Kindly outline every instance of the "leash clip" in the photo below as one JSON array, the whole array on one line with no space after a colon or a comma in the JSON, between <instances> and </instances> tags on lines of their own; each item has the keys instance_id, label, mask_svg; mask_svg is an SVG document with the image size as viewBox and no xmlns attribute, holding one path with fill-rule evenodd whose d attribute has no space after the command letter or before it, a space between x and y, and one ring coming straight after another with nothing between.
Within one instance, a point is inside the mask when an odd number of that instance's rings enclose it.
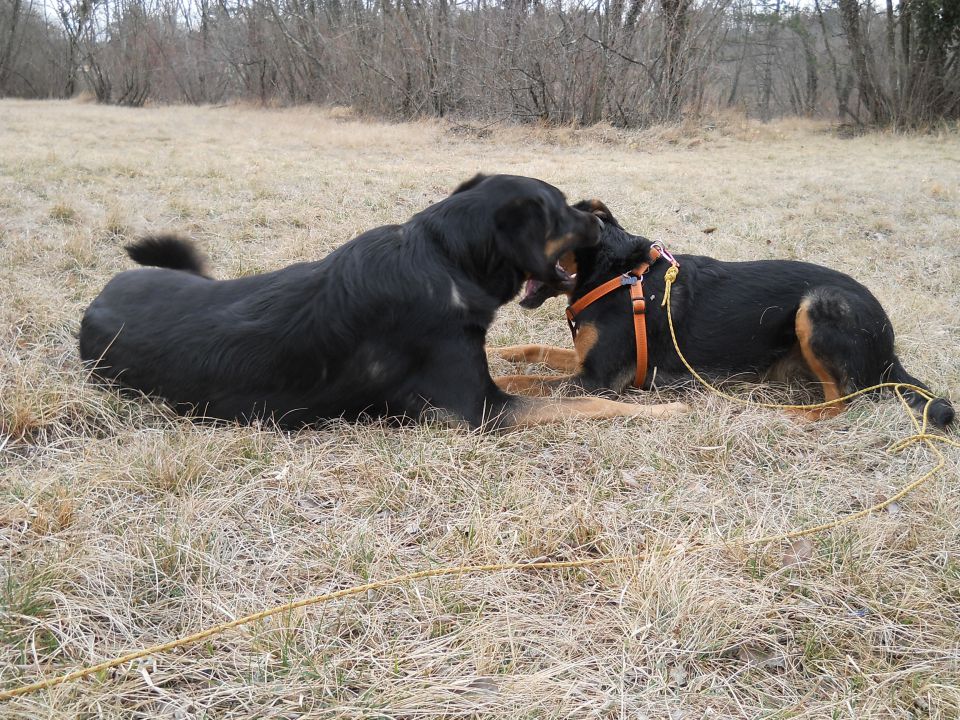
<instances>
[{"instance_id":1,"label":"leash clip","mask_svg":"<svg viewBox=\"0 0 960 720\"><path fill-rule=\"evenodd\" d=\"M659 252L661 256L666 258L673 266L679 266L679 264L672 255L665 247L662 241L658 240L652 243L651 247Z\"/></svg>"}]
</instances>

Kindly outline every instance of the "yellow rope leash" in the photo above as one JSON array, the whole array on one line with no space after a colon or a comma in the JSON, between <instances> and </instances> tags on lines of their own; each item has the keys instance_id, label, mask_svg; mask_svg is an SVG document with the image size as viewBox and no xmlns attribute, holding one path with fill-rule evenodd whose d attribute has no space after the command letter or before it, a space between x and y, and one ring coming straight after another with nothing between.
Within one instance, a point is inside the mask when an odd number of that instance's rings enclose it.
<instances>
[{"instance_id":1,"label":"yellow rope leash","mask_svg":"<svg viewBox=\"0 0 960 720\"><path fill-rule=\"evenodd\" d=\"M8 700L89 676L141 658L189 645L234 628L298 609L416 580L435 577L469 575L517 570L529 571L586 568L635 562L655 556L668 557L682 552L741 548L800 538L840 527L882 510L924 484L945 466L947 460L934 443L941 442L960 448L960 443L944 436L927 433L929 404L932 396L922 388L905 383L883 383L828 402L811 405L784 405L751 402L723 392L708 383L689 365L679 348L674 330L669 299L671 286L677 275L676 266L668 271L663 304L667 307L669 328L675 349L683 363L696 379L717 394L734 401L768 408L787 409L816 409L837 403L876 389L891 387L913 421L916 433L896 442L887 449L891 452L899 452L915 443L922 442L938 457L937 465L884 500L870 507L825 523L784 533L727 541L625 555L577 560L524 563L520 562L442 567L409 573L275 606L177 639L145 648L93 665L8 690L0 690L0 700ZM922 423L918 423L902 394L902 390L912 390L928 400L923 412Z\"/></svg>"}]
</instances>

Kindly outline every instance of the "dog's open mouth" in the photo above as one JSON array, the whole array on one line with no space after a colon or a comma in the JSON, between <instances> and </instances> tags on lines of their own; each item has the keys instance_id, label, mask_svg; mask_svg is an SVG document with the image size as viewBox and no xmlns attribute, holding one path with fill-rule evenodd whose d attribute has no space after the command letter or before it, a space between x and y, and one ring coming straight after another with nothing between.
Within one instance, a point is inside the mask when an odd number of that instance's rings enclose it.
<instances>
[{"instance_id":1,"label":"dog's open mouth","mask_svg":"<svg viewBox=\"0 0 960 720\"><path fill-rule=\"evenodd\" d=\"M575 275L568 273L558 261L554 268L554 277L547 281L540 280L532 277L528 279L525 285L523 295L518 303L523 307L529 309L538 307L549 298L554 297L562 293L571 293L575 286Z\"/></svg>"}]
</instances>

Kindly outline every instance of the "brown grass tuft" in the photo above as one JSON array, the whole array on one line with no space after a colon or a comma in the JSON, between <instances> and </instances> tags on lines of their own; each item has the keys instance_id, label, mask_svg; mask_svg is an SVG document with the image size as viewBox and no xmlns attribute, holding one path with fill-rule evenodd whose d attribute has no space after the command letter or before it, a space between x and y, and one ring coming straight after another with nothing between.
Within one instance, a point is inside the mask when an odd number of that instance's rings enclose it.
<instances>
[{"instance_id":1,"label":"brown grass tuft","mask_svg":"<svg viewBox=\"0 0 960 720\"><path fill-rule=\"evenodd\" d=\"M196 237L220 278L316 259L365 229L407 218L478 170L535 175L562 187L570 199L601 197L625 225L675 249L735 259L794 257L833 265L858 277L882 299L895 323L904 364L935 387L960 398L960 210L960 143L956 136L869 135L844 139L804 122L755 126L733 116L717 126L642 130L490 128L490 133L456 132L439 122L398 125L356 121L348 110L168 107L133 111L72 102L37 103L3 100L0 275L0 686L11 686L193 631L282 601L436 565L593 556L785 530L849 513L891 493L931 462L919 448L891 457L884 448L912 427L890 398L859 400L838 419L811 425L695 392L683 394L696 412L669 424L579 423L486 437L433 427L340 424L288 435L263 427L207 427L186 422L147 400L127 399L87 384L74 337L82 310L115 272L130 267L121 245L142 232L177 231ZM0 706L0 717L527 717L680 718L762 717L955 718L960 714L960 535L959 452L950 450L947 472L888 512L798 544L657 558L605 570L476 576L419 582L260 623L176 652ZM506 306L491 333L492 343L570 342L559 301L530 313ZM50 211L65 187L70 189L67 222ZM758 398L783 399L783 388L748 389Z\"/></svg>"},{"instance_id":2,"label":"brown grass tuft","mask_svg":"<svg viewBox=\"0 0 960 720\"><path fill-rule=\"evenodd\" d=\"M61 223L74 223L78 221L78 214L75 209L64 203L58 203L49 210L49 217L54 220Z\"/></svg>"}]
</instances>

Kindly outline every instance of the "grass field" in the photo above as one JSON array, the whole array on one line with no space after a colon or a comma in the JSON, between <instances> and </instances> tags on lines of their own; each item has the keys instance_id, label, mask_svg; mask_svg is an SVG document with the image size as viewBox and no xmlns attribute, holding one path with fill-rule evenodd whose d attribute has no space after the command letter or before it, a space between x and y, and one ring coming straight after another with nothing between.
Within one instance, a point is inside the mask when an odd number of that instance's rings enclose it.
<instances>
[{"instance_id":1,"label":"grass field","mask_svg":"<svg viewBox=\"0 0 960 720\"><path fill-rule=\"evenodd\" d=\"M257 272L321 256L367 228L404 220L479 170L534 175L561 187L571 199L601 197L626 226L674 249L735 259L800 258L831 265L862 280L884 303L897 329L899 353L908 369L958 401L960 385L960 137L871 135L848 139L804 122L757 126L730 118L714 126L626 133L612 129L479 129L433 123L394 125L359 122L343 111L206 108L114 109L74 103L3 101L0 112L0 687L7 688L204 628L273 604L423 568L453 564L590 557L765 534L823 521L871 505L932 465L930 453L916 447L892 456L884 448L913 429L894 399L861 400L838 419L812 425L694 392L682 394L695 412L669 423L577 423L486 437L442 428L339 424L294 435L250 427L200 428L148 403L123 400L85 384L74 337L82 311L113 273L131 266L121 246L142 232L175 229L197 238L219 278ZM677 554L596 570L499 574L420 581L247 626L190 647L0 705L0 717L325 718L505 717L526 718L957 718L960 714L960 451L950 449L945 470L915 494L875 516L791 546ZM508 305L491 331L490 343L569 342L559 299L530 314Z\"/></svg>"}]
</instances>

